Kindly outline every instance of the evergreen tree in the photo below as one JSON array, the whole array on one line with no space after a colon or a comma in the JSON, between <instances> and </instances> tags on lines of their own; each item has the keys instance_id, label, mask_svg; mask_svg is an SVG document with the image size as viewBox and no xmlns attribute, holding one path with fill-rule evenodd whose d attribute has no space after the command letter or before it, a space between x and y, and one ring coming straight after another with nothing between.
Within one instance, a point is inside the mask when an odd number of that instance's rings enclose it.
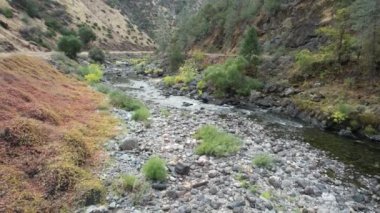
<instances>
[{"instance_id":1,"label":"evergreen tree","mask_svg":"<svg viewBox=\"0 0 380 213\"><path fill-rule=\"evenodd\" d=\"M259 58L260 50L257 33L255 28L251 26L246 32L241 43L240 50L240 55L242 56L249 62L254 66L257 66L259 63Z\"/></svg>"}]
</instances>

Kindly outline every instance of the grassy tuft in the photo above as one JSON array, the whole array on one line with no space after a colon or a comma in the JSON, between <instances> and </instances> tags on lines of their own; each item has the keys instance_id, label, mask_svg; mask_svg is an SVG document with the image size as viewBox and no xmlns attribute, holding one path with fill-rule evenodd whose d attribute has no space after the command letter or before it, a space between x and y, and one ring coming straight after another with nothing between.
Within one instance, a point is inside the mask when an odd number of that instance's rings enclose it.
<instances>
[{"instance_id":1,"label":"grassy tuft","mask_svg":"<svg viewBox=\"0 0 380 213\"><path fill-rule=\"evenodd\" d=\"M143 168L143 172L146 178L156 181L165 181L167 176L165 161L159 157L157 156L153 156L155 157L151 157L144 165Z\"/></svg>"},{"instance_id":2,"label":"grassy tuft","mask_svg":"<svg viewBox=\"0 0 380 213\"><path fill-rule=\"evenodd\" d=\"M136 121L147 121L150 115L150 114L149 110L145 107L143 107L139 109L134 112L132 116L132 119Z\"/></svg>"},{"instance_id":3,"label":"grassy tuft","mask_svg":"<svg viewBox=\"0 0 380 213\"><path fill-rule=\"evenodd\" d=\"M113 186L113 190L120 195L122 195L126 192L130 193L131 198L132 196L132 201L135 205L141 203L143 197L147 192L149 188L148 184L146 182L139 180L137 176L131 175L123 174L116 180L112 186Z\"/></svg>"},{"instance_id":4,"label":"grassy tuft","mask_svg":"<svg viewBox=\"0 0 380 213\"><path fill-rule=\"evenodd\" d=\"M274 160L272 156L266 153L263 153L256 155L252 162L254 165L261 168L265 168L269 169L273 167L274 165Z\"/></svg>"},{"instance_id":5,"label":"grassy tuft","mask_svg":"<svg viewBox=\"0 0 380 213\"><path fill-rule=\"evenodd\" d=\"M137 110L144 107L144 105L142 102L135 99L129 97L123 92L119 90L115 90L109 94L110 100L110 102L113 106L118 107L124 109L128 111L132 111Z\"/></svg>"},{"instance_id":6,"label":"grassy tuft","mask_svg":"<svg viewBox=\"0 0 380 213\"><path fill-rule=\"evenodd\" d=\"M58 125L61 123L61 119L62 119L59 115L52 110L48 109L44 107L29 107L24 114L24 116L30 118L44 122L47 122L54 125Z\"/></svg>"},{"instance_id":7,"label":"grassy tuft","mask_svg":"<svg viewBox=\"0 0 380 213\"><path fill-rule=\"evenodd\" d=\"M235 153L240 150L241 140L234 136L230 134L221 131L215 127L210 125L206 125L199 129L195 134L195 138L203 141L196 149L196 153L199 155L208 155L220 157L230 155Z\"/></svg>"},{"instance_id":8,"label":"grassy tuft","mask_svg":"<svg viewBox=\"0 0 380 213\"><path fill-rule=\"evenodd\" d=\"M72 160L73 161L75 165L84 165L87 159L91 157L92 151L90 147L87 143L83 135L79 130L75 129L68 131L64 136L64 140L69 148Z\"/></svg>"}]
</instances>

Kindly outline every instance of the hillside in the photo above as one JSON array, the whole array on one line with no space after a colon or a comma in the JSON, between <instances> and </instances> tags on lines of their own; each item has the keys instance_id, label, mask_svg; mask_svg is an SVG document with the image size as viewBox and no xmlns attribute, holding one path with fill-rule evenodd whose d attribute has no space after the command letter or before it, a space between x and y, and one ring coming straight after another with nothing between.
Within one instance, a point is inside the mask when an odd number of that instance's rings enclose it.
<instances>
[{"instance_id":1,"label":"hillside","mask_svg":"<svg viewBox=\"0 0 380 213\"><path fill-rule=\"evenodd\" d=\"M299 0L274 0L266 1L254 0L224 1L208 0L198 12L187 17L186 21L182 23L175 32L171 42L165 50L171 64L170 71L174 71L181 63L181 51L187 52L195 58L201 52L225 53L231 56L240 56L246 60L235 59L219 66L202 69L198 79L202 79L199 84L206 90L200 92L215 94L216 87L224 88L223 94L219 90L217 94L229 102L249 105L256 105L296 117L322 128L337 131L342 135L348 136L359 135L379 141L380 123L376 118L380 116L380 90L379 86L380 74L380 40L378 36L380 30L378 17L380 5L374 1L341 1L325 0L321 1ZM242 86L242 78L249 78ZM241 95L239 91L247 97L234 97ZM256 82L249 85L253 77ZM252 87L257 91L250 94ZM218 61L224 63L225 57ZM246 63L245 68L239 67ZM368 20L371 24L367 27Z\"/></svg>"},{"instance_id":2,"label":"hillside","mask_svg":"<svg viewBox=\"0 0 380 213\"><path fill-rule=\"evenodd\" d=\"M38 58L23 56L14 56L0 59L0 130L0 192L0 212L52 212L58 209L67 211L75 206L80 205L92 196L93 202L100 202L103 198L103 189L98 179L91 174L103 159L100 147L104 140L114 134L115 120L104 111L97 111L105 101L104 96L91 90L86 84L64 75L46 62Z\"/></svg>"},{"instance_id":3,"label":"hillside","mask_svg":"<svg viewBox=\"0 0 380 213\"><path fill-rule=\"evenodd\" d=\"M175 27L177 22L186 14L190 14L196 12L205 1L206 0L149 0L145 1L123 0L107 0L107 3L111 6L115 8L119 8L123 14L127 15L130 19L132 23L136 24L144 32L145 32L152 37L155 37L156 31L165 27L170 28L168 29ZM161 26L166 25L168 26Z\"/></svg>"},{"instance_id":4,"label":"hillside","mask_svg":"<svg viewBox=\"0 0 380 213\"><path fill-rule=\"evenodd\" d=\"M0 15L0 20L1 24L0 31L0 50L3 52L15 50L38 50L55 49L58 38L62 35L70 34L73 30L75 31L82 25L87 25L95 32L97 39L93 45L110 50L146 50L154 48L154 43L152 39L144 33L140 31L138 27L131 23L127 15L123 15L117 10L110 7L101 0L64 0L54 1L34 0L30 1L18 0L14 0L9 3L5 0L0 0L0 6L2 11L6 11L9 15Z\"/></svg>"}]
</instances>

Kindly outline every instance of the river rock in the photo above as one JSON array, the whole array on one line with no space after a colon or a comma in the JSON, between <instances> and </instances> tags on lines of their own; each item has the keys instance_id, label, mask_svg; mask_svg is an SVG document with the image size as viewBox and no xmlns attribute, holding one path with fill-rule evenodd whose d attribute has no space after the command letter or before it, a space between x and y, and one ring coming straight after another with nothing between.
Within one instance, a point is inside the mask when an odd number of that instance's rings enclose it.
<instances>
[{"instance_id":1,"label":"river rock","mask_svg":"<svg viewBox=\"0 0 380 213\"><path fill-rule=\"evenodd\" d=\"M138 148L138 139L134 138L127 138L125 139L120 143L119 148L121 151L127 151L132 150Z\"/></svg>"},{"instance_id":2,"label":"river rock","mask_svg":"<svg viewBox=\"0 0 380 213\"><path fill-rule=\"evenodd\" d=\"M228 206L227 204L227 208L232 209L239 207L242 207L246 205L245 202L245 200L243 199L241 199L236 201L232 203L231 202Z\"/></svg>"},{"instance_id":3,"label":"river rock","mask_svg":"<svg viewBox=\"0 0 380 213\"><path fill-rule=\"evenodd\" d=\"M268 181L272 186L276 188L280 188L281 186L281 179L279 177L271 176Z\"/></svg>"},{"instance_id":4,"label":"river rock","mask_svg":"<svg viewBox=\"0 0 380 213\"><path fill-rule=\"evenodd\" d=\"M105 206L89 206L85 211L85 213L106 213L108 212L108 208Z\"/></svg>"},{"instance_id":5,"label":"river rock","mask_svg":"<svg viewBox=\"0 0 380 213\"><path fill-rule=\"evenodd\" d=\"M175 172L180 175L189 175L190 170L190 166L186 164L181 163L177 163L179 164L176 164L175 168Z\"/></svg>"},{"instance_id":6,"label":"river rock","mask_svg":"<svg viewBox=\"0 0 380 213\"><path fill-rule=\"evenodd\" d=\"M168 184L162 183L153 183L152 186L153 189L161 191L165 190L168 186L166 185Z\"/></svg>"}]
</instances>

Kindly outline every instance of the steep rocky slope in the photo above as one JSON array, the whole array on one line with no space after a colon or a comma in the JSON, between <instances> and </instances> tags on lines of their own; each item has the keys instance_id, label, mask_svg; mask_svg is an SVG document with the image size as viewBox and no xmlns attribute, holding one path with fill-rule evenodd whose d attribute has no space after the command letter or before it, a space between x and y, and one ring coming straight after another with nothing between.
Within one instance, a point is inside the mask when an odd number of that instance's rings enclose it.
<instances>
[{"instance_id":1,"label":"steep rocky slope","mask_svg":"<svg viewBox=\"0 0 380 213\"><path fill-rule=\"evenodd\" d=\"M107 0L107 3L113 7L121 9L122 13L128 15L133 23L140 27L141 30L147 33L151 36L154 36L156 29L162 27L159 25L168 24L173 27L177 19L184 13L193 13L199 9L199 8L205 0L151 0L145 1L123 0Z\"/></svg>"},{"instance_id":2,"label":"steep rocky slope","mask_svg":"<svg viewBox=\"0 0 380 213\"><path fill-rule=\"evenodd\" d=\"M0 15L0 20L1 24L0 31L0 50L4 52L14 50L37 50L54 49L57 40L61 34L70 33L71 30L75 30L82 25L88 25L93 29L97 36L96 45L109 50L141 50L151 49L155 46L153 40L147 35L140 31L138 27L130 22L127 15L122 15L118 10L110 8L103 0L66 0L48 1L36 0L32 1L34 10L22 6L21 1L12 1L9 3L5 0L1 0L0 3L2 10L7 9L12 11L13 15L8 17L4 15Z\"/></svg>"}]
</instances>

